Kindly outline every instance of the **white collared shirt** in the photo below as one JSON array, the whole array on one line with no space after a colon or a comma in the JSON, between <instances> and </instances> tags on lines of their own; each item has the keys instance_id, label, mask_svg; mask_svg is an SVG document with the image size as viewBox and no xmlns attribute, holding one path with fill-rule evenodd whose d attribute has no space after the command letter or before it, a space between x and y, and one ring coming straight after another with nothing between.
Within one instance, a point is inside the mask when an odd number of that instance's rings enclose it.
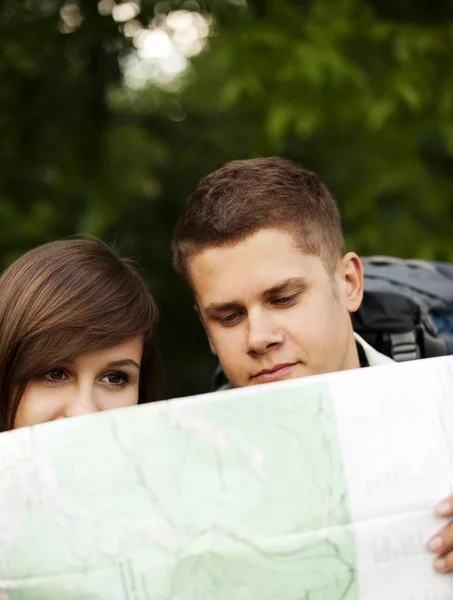
<instances>
[{"instance_id":1,"label":"white collared shirt","mask_svg":"<svg viewBox=\"0 0 453 600\"><path fill-rule=\"evenodd\" d=\"M395 362L395 361L387 356L381 353L376 350L362 338L358 334L354 332L354 336L357 342L363 349L367 360L370 367L383 365Z\"/></svg>"}]
</instances>

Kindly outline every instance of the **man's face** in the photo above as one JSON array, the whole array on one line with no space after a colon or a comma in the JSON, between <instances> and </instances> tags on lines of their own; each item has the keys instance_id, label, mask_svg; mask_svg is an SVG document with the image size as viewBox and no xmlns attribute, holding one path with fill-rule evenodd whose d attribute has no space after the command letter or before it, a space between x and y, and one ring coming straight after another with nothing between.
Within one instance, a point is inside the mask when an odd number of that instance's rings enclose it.
<instances>
[{"instance_id":1,"label":"man's face","mask_svg":"<svg viewBox=\"0 0 453 600\"><path fill-rule=\"evenodd\" d=\"M234 387L239 387L359 367L359 362L349 314L359 307L362 297L362 268L358 256L351 252L340 260L333 276L327 272L320 258L306 253L301 250L292 234L283 229L262 229L235 245L204 250L190 259L189 272L199 313L209 339L212 351L218 356L225 374Z\"/></svg>"}]
</instances>

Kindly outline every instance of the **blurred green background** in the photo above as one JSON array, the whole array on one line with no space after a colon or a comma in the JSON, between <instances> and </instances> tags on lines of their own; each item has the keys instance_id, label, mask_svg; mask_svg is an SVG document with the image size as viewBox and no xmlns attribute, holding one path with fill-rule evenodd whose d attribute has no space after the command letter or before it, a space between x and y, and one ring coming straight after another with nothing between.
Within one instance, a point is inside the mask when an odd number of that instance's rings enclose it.
<instances>
[{"instance_id":1,"label":"blurred green background","mask_svg":"<svg viewBox=\"0 0 453 600\"><path fill-rule=\"evenodd\" d=\"M231 159L276 154L291 158L318 172L340 202L348 248L363 254L375 253L453 261L453 53L453 1L405 0L211 0L116 2L109 0L0 0L0 269L36 244L76 233L90 233L116 245L121 254L137 258L161 309L160 338L167 370L168 397L207 391L214 364L188 293L171 269L169 247L173 228L180 209L200 177Z\"/></svg>"}]
</instances>

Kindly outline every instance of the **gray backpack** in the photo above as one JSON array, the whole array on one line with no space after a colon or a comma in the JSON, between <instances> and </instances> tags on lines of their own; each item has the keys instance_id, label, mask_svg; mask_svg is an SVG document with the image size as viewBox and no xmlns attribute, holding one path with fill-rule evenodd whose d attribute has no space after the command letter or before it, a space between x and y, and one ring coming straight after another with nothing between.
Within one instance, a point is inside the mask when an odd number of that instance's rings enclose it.
<instances>
[{"instance_id":1,"label":"gray backpack","mask_svg":"<svg viewBox=\"0 0 453 600\"><path fill-rule=\"evenodd\" d=\"M403 361L438 356L453 353L453 265L448 263L421 261L376 256L363 259L364 271L364 299L358 312L352 316L354 330L379 351L398 361Z\"/></svg>"}]
</instances>

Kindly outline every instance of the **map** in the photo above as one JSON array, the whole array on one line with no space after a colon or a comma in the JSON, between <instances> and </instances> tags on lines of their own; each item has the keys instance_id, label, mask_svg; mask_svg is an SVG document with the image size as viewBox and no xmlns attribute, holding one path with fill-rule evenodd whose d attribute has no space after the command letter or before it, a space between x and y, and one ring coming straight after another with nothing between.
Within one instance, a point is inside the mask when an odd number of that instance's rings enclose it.
<instances>
[{"instance_id":1,"label":"map","mask_svg":"<svg viewBox=\"0 0 453 600\"><path fill-rule=\"evenodd\" d=\"M453 580L433 572L425 541L443 524L433 517L433 506L453 489L453 359L442 358L401 365L391 365L198 396L78 417L0 434L0 600L379 600L453 600Z\"/></svg>"}]
</instances>

